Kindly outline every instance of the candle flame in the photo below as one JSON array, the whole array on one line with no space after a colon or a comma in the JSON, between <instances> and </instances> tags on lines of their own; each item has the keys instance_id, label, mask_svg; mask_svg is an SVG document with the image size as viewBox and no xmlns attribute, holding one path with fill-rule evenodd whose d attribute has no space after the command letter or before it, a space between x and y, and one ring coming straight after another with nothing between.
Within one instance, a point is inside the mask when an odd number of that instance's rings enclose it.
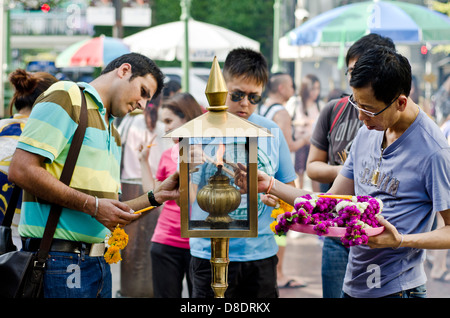
<instances>
[{"instance_id":1,"label":"candle flame","mask_svg":"<svg viewBox=\"0 0 450 318\"><path fill-rule=\"evenodd\" d=\"M219 166L219 165L223 166L224 162L223 159L225 151L225 146L224 144L220 144L218 147L218 149L216 155L217 161L216 165Z\"/></svg>"}]
</instances>

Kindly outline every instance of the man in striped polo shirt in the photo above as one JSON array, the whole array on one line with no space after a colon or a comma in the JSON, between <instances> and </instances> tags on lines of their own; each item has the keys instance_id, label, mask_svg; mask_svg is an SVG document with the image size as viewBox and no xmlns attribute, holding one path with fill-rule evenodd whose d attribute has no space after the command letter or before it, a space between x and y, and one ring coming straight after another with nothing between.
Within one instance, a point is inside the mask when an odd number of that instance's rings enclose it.
<instances>
[{"instance_id":1,"label":"man in striped polo shirt","mask_svg":"<svg viewBox=\"0 0 450 318\"><path fill-rule=\"evenodd\" d=\"M139 54L130 53L116 59L106 66L101 75L90 83L79 83L84 89L88 112L88 125L69 188L59 180L75 130L78 126L81 103L81 93L76 83L64 81L58 82L39 97L21 136L11 164L9 178L24 189L21 220L19 230L25 250L37 251L42 237L50 209L50 203L61 205L63 209L55 234L55 238L46 267L44 282L44 297L111 297L111 272L103 257L104 248L97 252L98 243L104 242L105 236L118 225L124 226L140 217L132 212L178 197L178 176L174 175L152 192L127 202L119 202L121 146L120 136L113 124L114 117L122 117L137 108L144 109L147 101L161 93L163 85L163 74L153 61Z\"/></svg>"}]
</instances>

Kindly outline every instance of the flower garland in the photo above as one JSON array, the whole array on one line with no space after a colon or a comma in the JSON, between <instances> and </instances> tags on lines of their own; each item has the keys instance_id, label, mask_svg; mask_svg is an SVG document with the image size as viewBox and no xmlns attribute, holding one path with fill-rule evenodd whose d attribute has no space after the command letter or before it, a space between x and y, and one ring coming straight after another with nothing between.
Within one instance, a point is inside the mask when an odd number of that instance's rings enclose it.
<instances>
[{"instance_id":1,"label":"flower garland","mask_svg":"<svg viewBox=\"0 0 450 318\"><path fill-rule=\"evenodd\" d=\"M279 200L276 206L272 211L271 217L275 219L277 219L278 216L286 212L293 212L291 211L295 208L280 199ZM275 229L276 225L277 225L277 221L275 221L270 224L270 226L271 230L275 233L277 233ZM280 237L282 234L281 232Z\"/></svg>"},{"instance_id":2,"label":"flower garland","mask_svg":"<svg viewBox=\"0 0 450 318\"><path fill-rule=\"evenodd\" d=\"M282 212L278 211L271 215L278 220L271 223L271 228L274 233L278 235L283 235L289 231L290 225L295 224L312 224L318 236L328 234L330 227L347 227L346 233L341 239L342 243L347 247L364 244L367 244L368 238L364 229L367 228L374 228L380 226L375 216L380 213L383 206L381 200L368 196L353 196L350 200L322 197L310 194L297 198L294 202L294 211L287 209Z\"/></svg>"},{"instance_id":3,"label":"flower garland","mask_svg":"<svg viewBox=\"0 0 450 318\"><path fill-rule=\"evenodd\" d=\"M107 236L105 240L107 243L108 248L104 256L105 259L108 264L116 263L122 260L120 253L120 251L126 247L128 243L128 236L123 229L117 226L111 234Z\"/></svg>"}]
</instances>

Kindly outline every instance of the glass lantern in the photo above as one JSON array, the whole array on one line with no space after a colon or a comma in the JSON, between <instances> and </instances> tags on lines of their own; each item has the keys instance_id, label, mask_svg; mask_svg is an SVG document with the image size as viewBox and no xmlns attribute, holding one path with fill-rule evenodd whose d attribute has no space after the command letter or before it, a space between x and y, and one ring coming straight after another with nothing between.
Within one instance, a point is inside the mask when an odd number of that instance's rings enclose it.
<instances>
[{"instance_id":1,"label":"glass lantern","mask_svg":"<svg viewBox=\"0 0 450 318\"><path fill-rule=\"evenodd\" d=\"M181 237L219 237L223 238L236 237L257 237L257 145L259 137L273 137L267 130L235 115L227 112L226 99L228 92L217 59L214 60L206 90L206 94L210 105L207 112L169 133L164 137L179 138L180 207L181 211ZM236 183L235 176L239 170L246 172L245 189L241 189Z\"/></svg>"},{"instance_id":2,"label":"glass lantern","mask_svg":"<svg viewBox=\"0 0 450 318\"><path fill-rule=\"evenodd\" d=\"M211 238L212 288L217 298L223 298L227 287L229 239L239 237L257 237L258 232L257 154L259 137L273 137L267 130L235 115L228 112L225 104L228 92L217 60L215 57L206 89L209 106L206 113L188 122L182 126L168 133L164 137L179 138L179 167L180 197L179 202L181 218L181 237L192 237Z\"/></svg>"}]
</instances>

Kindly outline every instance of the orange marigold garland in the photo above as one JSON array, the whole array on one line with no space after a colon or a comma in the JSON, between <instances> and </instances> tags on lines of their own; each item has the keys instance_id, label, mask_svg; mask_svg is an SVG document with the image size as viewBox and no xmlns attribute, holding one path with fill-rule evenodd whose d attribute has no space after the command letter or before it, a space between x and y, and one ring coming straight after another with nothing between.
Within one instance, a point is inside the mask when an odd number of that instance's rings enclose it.
<instances>
[{"instance_id":1,"label":"orange marigold garland","mask_svg":"<svg viewBox=\"0 0 450 318\"><path fill-rule=\"evenodd\" d=\"M116 263L122 260L120 253L120 251L126 247L128 243L128 236L123 229L117 226L113 232L108 236L106 238L106 243L108 247L107 252L103 255L107 263L110 264Z\"/></svg>"}]
</instances>

